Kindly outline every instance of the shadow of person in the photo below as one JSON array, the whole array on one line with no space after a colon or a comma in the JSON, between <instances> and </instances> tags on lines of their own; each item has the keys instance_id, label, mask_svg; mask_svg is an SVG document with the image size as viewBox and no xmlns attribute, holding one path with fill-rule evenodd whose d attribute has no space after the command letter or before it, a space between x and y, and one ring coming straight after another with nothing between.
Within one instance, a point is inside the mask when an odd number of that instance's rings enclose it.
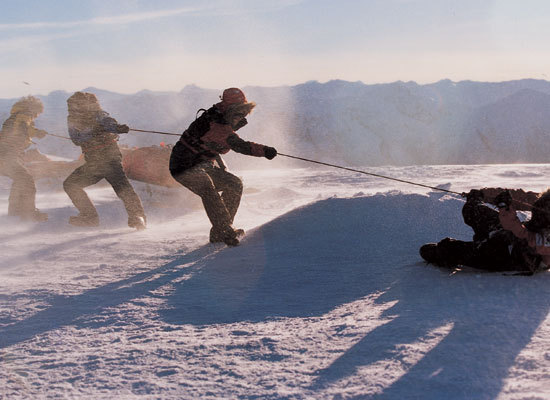
<instances>
[{"instance_id":1,"label":"shadow of person","mask_svg":"<svg viewBox=\"0 0 550 400\"><path fill-rule=\"evenodd\" d=\"M392 320L370 332L318 373L310 389L313 393L360 373L361 368L388 361L400 363L400 370L391 371L393 381L362 397L403 398L422 398L457 397L494 398L499 392L509 369L518 353L528 344L536 329L549 312L547 276L511 277L494 274L456 274L419 264L418 248L423 244L450 235L463 239L471 237L471 229L462 223L460 212L461 202L457 200L440 201L434 197L392 194L348 199L328 199L290 212L250 233L241 246L227 249L222 246L206 246L155 269L73 296L53 298L48 308L28 318L0 329L0 349L16 344L42 333L71 324L78 324L87 316L150 294L154 289L170 284L172 289L163 292L163 307L157 310L160 319L166 323L204 325L267 320L280 317L293 318L321 316L341 305L375 293L383 293L377 301L396 303L385 313ZM416 346L424 341L428 346Z\"/></svg>"},{"instance_id":2,"label":"shadow of person","mask_svg":"<svg viewBox=\"0 0 550 400\"><path fill-rule=\"evenodd\" d=\"M440 222L430 210L435 205L452 210L454 214L460 214L460 201L438 202L426 196L415 195L379 196L348 199L331 199L318 202L291 212L263 226L250 234L239 247L215 254L199 273L175 286L171 296L167 300L167 308L160 311L161 318L172 324L204 325L245 321L255 322L278 317L303 317L323 315L338 306L387 288L402 272L395 267L419 258L417 249L425 241L439 236L457 227L459 216ZM427 235L418 235L417 227L423 227Z\"/></svg>"},{"instance_id":3,"label":"shadow of person","mask_svg":"<svg viewBox=\"0 0 550 400\"><path fill-rule=\"evenodd\" d=\"M394 378L388 385L388 379L369 383L371 392L352 398L361 399L366 398L400 399L404 398L493 399L499 394L510 369L519 353L529 344L536 330L545 319L550 309L549 274L540 274L533 277L513 276L470 269L451 275L448 270L422 266L423 262L414 264L395 258L394 268L400 271L383 295L376 300L381 303L396 302L382 316L392 320L371 331L325 368L318 371L310 390L320 391L335 383L352 377L361 370L384 364ZM437 239L457 233L451 229ZM389 234L386 239L390 242L393 235ZM428 235L423 232L415 239ZM375 268L369 263L368 268Z\"/></svg>"},{"instance_id":4,"label":"shadow of person","mask_svg":"<svg viewBox=\"0 0 550 400\"><path fill-rule=\"evenodd\" d=\"M48 303L48 307L25 319L10 324L0 329L0 349L6 348L44 333L70 325L91 327L91 323L84 320L90 316L96 315L111 307L115 307L137 298L149 295L154 290L175 280L181 279L194 273L195 269L200 267L202 260L220 249L212 246L204 246L157 268L96 288L74 296L54 296L43 294Z\"/></svg>"},{"instance_id":5,"label":"shadow of person","mask_svg":"<svg viewBox=\"0 0 550 400\"><path fill-rule=\"evenodd\" d=\"M392 379L382 392L375 388L363 398L437 398L444 396L451 398L493 398L500 392L504 380L517 355L528 344L536 329L548 313L548 286L544 275L528 278L476 272L456 273L424 265L417 252L421 245L449 235L468 240L473 232L462 222L460 201L415 195L379 196L321 201L289 213L252 232L241 247L217 253L206 262L200 272L175 286L165 309L160 311L161 318L172 324L213 325L245 321L258 322L280 317L293 318L320 316L341 305L374 293L385 292L376 301L397 303L384 313L391 321L376 328L318 373L309 389L314 393L342 380L353 377L361 368L384 362L399 363Z\"/></svg>"},{"instance_id":6,"label":"shadow of person","mask_svg":"<svg viewBox=\"0 0 550 400\"><path fill-rule=\"evenodd\" d=\"M319 371L312 389L319 390L333 383L350 377L362 368L384 362L393 369L396 379L384 389L355 398L368 398L399 399L403 398L494 399L500 393L504 380L519 353L528 345L537 328L546 317L550 308L548 276L540 275L533 277L505 276L493 273L478 275L470 273L450 276L443 272L416 274L410 265L409 272L396 282L378 301L398 300L397 304L387 311L387 316L394 316L391 321L373 330L324 369ZM432 340L432 345L422 346Z\"/></svg>"}]
</instances>

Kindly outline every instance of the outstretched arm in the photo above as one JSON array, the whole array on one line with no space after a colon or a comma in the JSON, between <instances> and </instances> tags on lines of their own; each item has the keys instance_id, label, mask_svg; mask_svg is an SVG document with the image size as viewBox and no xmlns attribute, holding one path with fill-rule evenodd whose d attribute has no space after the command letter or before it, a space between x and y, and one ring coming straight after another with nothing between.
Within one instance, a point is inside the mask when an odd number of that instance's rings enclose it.
<instances>
[{"instance_id":1,"label":"outstretched arm","mask_svg":"<svg viewBox=\"0 0 550 400\"><path fill-rule=\"evenodd\" d=\"M103 130L107 132L118 134L125 133L129 132L129 127L124 124L119 124L114 118L110 117L108 113L104 112L98 117L98 122Z\"/></svg>"},{"instance_id":2,"label":"outstretched arm","mask_svg":"<svg viewBox=\"0 0 550 400\"><path fill-rule=\"evenodd\" d=\"M521 239L528 239L529 231L525 227L520 221L516 213L516 209L512 206L506 208L501 208L499 211L499 219L502 226L505 229L512 232L515 236Z\"/></svg>"},{"instance_id":3,"label":"outstretched arm","mask_svg":"<svg viewBox=\"0 0 550 400\"><path fill-rule=\"evenodd\" d=\"M30 116L23 114L18 114L15 121L16 123L16 128L23 133L23 132L30 138L36 137L40 139L44 137L47 133L45 130L39 129L34 126L34 120Z\"/></svg>"},{"instance_id":4,"label":"outstretched arm","mask_svg":"<svg viewBox=\"0 0 550 400\"><path fill-rule=\"evenodd\" d=\"M277 151L271 147L241 139L238 135L233 134L228 137L227 142L232 150L242 154L255 156L260 157L265 157L269 159L273 159L277 155Z\"/></svg>"},{"instance_id":5,"label":"outstretched arm","mask_svg":"<svg viewBox=\"0 0 550 400\"><path fill-rule=\"evenodd\" d=\"M44 138L48 133L47 131L40 129L36 128L33 126L31 126L29 130L30 131L30 135L31 137L35 137L39 139Z\"/></svg>"}]
</instances>

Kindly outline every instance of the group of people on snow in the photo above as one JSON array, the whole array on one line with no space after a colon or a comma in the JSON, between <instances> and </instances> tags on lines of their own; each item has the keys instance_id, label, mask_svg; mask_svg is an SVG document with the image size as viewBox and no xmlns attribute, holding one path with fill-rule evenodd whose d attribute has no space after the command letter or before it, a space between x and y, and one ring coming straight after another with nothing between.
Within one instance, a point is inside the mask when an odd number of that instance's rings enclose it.
<instances>
[{"instance_id":1,"label":"group of people on snow","mask_svg":"<svg viewBox=\"0 0 550 400\"><path fill-rule=\"evenodd\" d=\"M420 255L427 262L443 267L456 267L462 265L493 271L518 271L529 275L550 267L550 190L540 194L518 190L474 189L464 195L466 199L462 212L465 223L473 228L474 234L472 242L446 238L437 243L430 243L420 247ZM223 242L230 246L237 246L244 231L233 227L233 222L240 203L243 189L242 181L227 170L221 156L231 150L247 155L272 159L278 154L275 148L243 140L235 132L247 124L247 117L255 107L239 88L230 88L223 91L220 101L198 116L182 134L172 150L168 169L175 180L201 198L207 215L211 223L210 242ZM106 178L124 204L128 215L128 226L138 229L146 228L146 216L141 202L125 174L122 164L122 156L117 143L120 134L129 133L129 127L118 122L102 109L95 95L91 93L76 92L67 100L68 116L67 120L69 135L74 144L81 147L85 162L65 179L62 186L80 213L69 218L69 224L83 227L99 225L99 215L84 189ZM43 111L43 103L38 99L29 95L13 104L10 117L3 123L0 135L0 174L13 180L9 198L8 215L39 222L47 220L47 214L39 211L35 205L36 188L33 178L21 160L21 156L32 142L32 138L41 138L49 133L34 126L34 121ZM525 223L519 221L516 210L531 210L531 219ZM489 207L487 203L496 205L499 211Z\"/></svg>"},{"instance_id":2,"label":"group of people on snow","mask_svg":"<svg viewBox=\"0 0 550 400\"><path fill-rule=\"evenodd\" d=\"M272 159L278 154L275 148L243 140L235 132L247 124L246 118L255 106L254 102L248 102L243 92L237 88L225 89L219 101L192 122L173 148L169 164L170 172L174 179L200 197L212 226L210 233L210 242L223 242L230 246L237 246L244 231L233 227L233 221L239 206L243 188L242 181L227 170L220 155L232 150L247 155ZM128 226L138 229L146 228L146 217L142 203L125 174L122 163L122 155L117 143L120 134L129 133L129 126L119 123L102 109L95 94L76 91L67 101L68 109L67 123L70 139L81 148L85 163L72 172L63 182L63 188L80 214L69 218L69 224L82 227L99 226L99 214L83 189L104 179L112 186L116 194L123 202L128 215ZM48 132L35 128L34 121L43 111L43 103L37 98L29 96L19 100L13 105L9 118L3 123L0 135L0 174L13 179L9 198L8 215L36 222L47 221L48 215L37 209L35 204L36 186L33 178L21 160L23 153L32 144L32 138L43 138Z\"/></svg>"}]
</instances>

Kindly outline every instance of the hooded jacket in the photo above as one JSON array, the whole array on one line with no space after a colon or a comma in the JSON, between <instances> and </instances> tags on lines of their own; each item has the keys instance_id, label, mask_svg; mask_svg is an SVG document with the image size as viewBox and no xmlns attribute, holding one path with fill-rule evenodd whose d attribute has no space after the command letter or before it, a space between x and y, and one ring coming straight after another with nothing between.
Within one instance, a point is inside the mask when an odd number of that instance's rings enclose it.
<instances>
[{"instance_id":1,"label":"hooded jacket","mask_svg":"<svg viewBox=\"0 0 550 400\"><path fill-rule=\"evenodd\" d=\"M31 137L36 137L41 138L45 136L45 131L35 128L34 123L34 118L25 113L14 113L3 123L0 135L0 156L3 158L9 156L20 156L32 143Z\"/></svg>"},{"instance_id":2,"label":"hooded jacket","mask_svg":"<svg viewBox=\"0 0 550 400\"><path fill-rule=\"evenodd\" d=\"M128 132L126 125L121 125L105 111L99 110L100 111L82 112L69 112L67 121L69 134L74 144L81 147L84 157L86 161L103 160L110 158L114 158L118 160L122 160L122 156L117 143L119 138L118 134Z\"/></svg>"}]
</instances>

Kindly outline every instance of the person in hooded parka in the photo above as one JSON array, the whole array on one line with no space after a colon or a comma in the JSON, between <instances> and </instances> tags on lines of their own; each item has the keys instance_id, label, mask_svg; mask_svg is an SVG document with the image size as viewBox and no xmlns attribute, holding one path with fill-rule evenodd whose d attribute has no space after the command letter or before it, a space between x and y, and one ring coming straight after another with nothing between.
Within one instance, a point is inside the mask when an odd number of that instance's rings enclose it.
<instances>
[{"instance_id":1,"label":"person in hooded parka","mask_svg":"<svg viewBox=\"0 0 550 400\"><path fill-rule=\"evenodd\" d=\"M99 226L99 216L97 211L84 190L84 188L97 183L102 179L106 179L113 188L116 194L123 202L128 215L128 226L138 229L144 229L146 225L146 218L141 201L131 185L123 169L122 162L122 155L117 143L120 134L127 133L129 129L128 125L120 124L106 112L102 110L96 97L93 93L76 92L67 100L68 108L68 126L69 134L74 144L80 146L85 160L85 164L76 169L63 183L63 187L75 206L79 210L79 215L70 217L69 223L76 226Z\"/></svg>"},{"instance_id":2,"label":"person in hooded parka","mask_svg":"<svg viewBox=\"0 0 550 400\"><path fill-rule=\"evenodd\" d=\"M43 105L39 98L29 96L21 99L12 106L9 118L3 123L0 135L0 175L7 176L13 180L9 197L8 215L18 217L24 220L39 222L46 221L48 217L46 213L41 212L35 207L36 188L34 179L22 162L21 158L24 152L32 143L32 138L42 138L48 133L44 130L35 128L34 121L43 111Z\"/></svg>"},{"instance_id":3,"label":"person in hooded parka","mask_svg":"<svg viewBox=\"0 0 550 400\"><path fill-rule=\"evenodd\" d=\"M235 132L247 124L246 117L256 105L252 102L248 102L243 92L236 87L224 90L220 101L204 112L185 130L172 150L169 165L170 172L174 179L193 192L201 197L207 215L212 225L210 232L210 243L223 242L230 246L239 245L239 237L245 232L241 229L234 229L232 224L240 203L243 187L242 181L236 176L228 172L220 155L232 150L242 154L272 159L278 154L275 148L243 140Z\"/></svg>"},{"instance_id":4,"label":"person in hooded parka","mask_svg":"<svg viewBox=\"0 0 550 400\"><path fill-rule=\"evenodd\" d=\"M473 241L463 241L450 238L446 238L437 243L429 243L420 247L420 255L427 262L440 266L453 268L461 265L489 271L514 271L529 275L548 269L550 265L550 189L538 195L532 192L515 191L523 200L513 199L511 191L506 190L493 197L494 190L486 188L481 190L472 189L466 196L467 200L462 210L464 220L474 231ZM524 223L520 222L516 212L517 209L531 211L531 218ZM484 203L491 203L498 207L498 212Z\"/></svg>"}]
</instances>

